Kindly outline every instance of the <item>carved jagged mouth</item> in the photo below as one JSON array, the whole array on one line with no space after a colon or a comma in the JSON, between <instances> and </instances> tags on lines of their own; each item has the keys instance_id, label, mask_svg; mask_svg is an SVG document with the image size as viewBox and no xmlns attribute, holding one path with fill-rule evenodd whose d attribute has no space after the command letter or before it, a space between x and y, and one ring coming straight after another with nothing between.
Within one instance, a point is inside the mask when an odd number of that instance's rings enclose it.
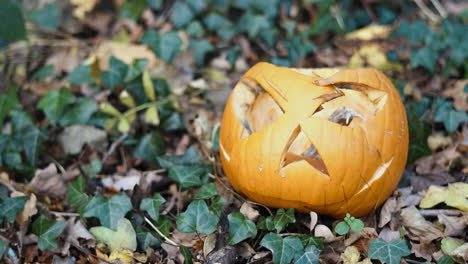
<instances>
[{"instance_id":1,"label":"carved jagged mouth","mask_svg":"<svg viewBox=\"0 0 468 264\"><path fill-rule=\"evenodd\" d=\"M305 161L317 170L326 175L329 176L328 171L324 162L318 151L315 147L313 143L308 139L304 132L302 132L300 127L298 126L293 132L286 146L282 161L280 166L280 170L297 162L303 160Z\"/></svg>"}]
</instances>

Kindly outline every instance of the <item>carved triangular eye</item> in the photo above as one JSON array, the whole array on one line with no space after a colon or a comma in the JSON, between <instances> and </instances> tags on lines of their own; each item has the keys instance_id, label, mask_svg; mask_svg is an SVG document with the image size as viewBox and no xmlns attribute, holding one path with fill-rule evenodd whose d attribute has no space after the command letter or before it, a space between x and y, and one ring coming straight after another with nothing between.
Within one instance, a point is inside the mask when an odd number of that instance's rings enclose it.
<instances>
[{"instance_id":1,"label":"carved triangular eye","mask_svg":"<svg viewBox=\"0 0 468 264\"><path fill-rule=\"evenodd\" d=\"M280 166L280 169L287 167L295 162L303 160L319 171L328 176L328 171L323 160L318 151L314 145L301 130L298 126L291 136L286 148L282 162Z\"/></svg>"},{"instance_id":2,"label":"carved triangular eye","mask_svg":"<svg viewBox=\"0 0 468 264\"><path fill-rule=\"evenodd\" d=\"M254 79L248 78L243 78L236 86L233 92L232 105L235 115L243 127L240 137L244 138L271 125L274 122L283 114L283 111L279 105L270 94L259 85Z\"/></svg>"}]
</instances>

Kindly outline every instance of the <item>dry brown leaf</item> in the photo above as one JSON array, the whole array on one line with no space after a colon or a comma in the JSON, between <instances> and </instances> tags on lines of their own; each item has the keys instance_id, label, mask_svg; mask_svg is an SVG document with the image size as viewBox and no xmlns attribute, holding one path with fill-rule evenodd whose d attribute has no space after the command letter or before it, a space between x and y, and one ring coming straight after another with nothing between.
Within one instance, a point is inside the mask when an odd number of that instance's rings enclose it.
<instances>
[{"instance_id":1,"label":"dry brown leaf","mask_svg":"<svg viewBox=\"0 0 468 264\"><path fill-rule=\"evenodd\" d=\"M402 202L395 197L390 197L385 203L382 207L380 216L379 227L381 228L391 221L391 220L395 215L395 213L399 212L403 206Z\"/></svg>"},{"instance_id":2,"label":"dry brown leaf","mask_svg":"<svg viewBox=\"0 0 468 264\"><path fill-rule=\"evenodd\" d=\"M387 227L384 227L379 234L379 238L381 238L386 241L389 242L390 242L393 240L395 240L400 239L400 235L399 231L394 231Z\"/></svg>"},{"instance_id":3,"label":"dry brown leaf","mask_svg":"<svg viewBox=\"0 0 468 264\"><path fill-rule=\"evenodd\" d=\"M370 227L365 227L362 231L358 232L351 231L349 237L344 241L344 245L347 247L351 245L353 245L361 251L363 251L367 250L370 244L370 241L378 237L378 235L375 229Z\"/></svg>"},{"instance_id":4,"label":"dry brown leaf","mask_svg":"<svg viewBox=\"0 0 468 264\"><path fill-rule=\"evenodd\" d=\"M415 243L411 241L410 240L411 246L411 250L415 255L417 257L426 259L427 261L431 261L432 259L433 254L438 251L437 247L434 243L425 241L421 241L420 243Z\"/></svg>"},{"instance_id":5,"label":"dry brown leaf","mask_svg":"<svg viewBox=\"0 0 468 264\"><path fill-rule=\"evenodd\" d=\"M17 214L16 218L17 224L21 225L29 220L31 216L35 215L37 212L36 204L37 200L35 194L31 194L30 196L29 194L29 198L24 205L24 206L20 213ZM10 194L11 197L25 196L27 195L21 192L15 191Z\"/></svg>"},{"instance_id":6,"label":"dry brown leaf","mask_svg":"<svg viewBox=\"0 0 468 264\"><path fill-rule=\"evenodd\" d=\"M247 219L255 222L258 218L260 215L258 211L259 210L254 209L251 203L244 202L241 207L240 210L240 211Z\"/></svg>"},{"instance_id":7,"label":"dry brown leaf","mask_svg":"<svg viewBox=\"0 0 468 264\"><path fill-rule=\"evenodd\" d=\"M419 240L432 241L439 238L443 237L443 233L438 229L431 223L425 220L423 216L418 211L415 206L410 206L412 207L402 209L401 213L402 221L403 225L409 233L408 236L415 240Z\"/></svg>"},{"instance_id":8,"label":"dry brown leaf","mask_svg":"<svg viewBox=\"0 0 468 264\"><path fill-rule=\"evenodd\" d=\"M439 214L438 217L438 221L445 226L444 234L447 236L462 236L466 227L468 226L468 213L463 213L461 217L453 216L448 216L444 214Z\"/></svg>"},{"instance_id":9,"label":"dry brown leaf","mask_svg":"<svg viewBox=\"0 0 468 264\"><path fill-rule=\"evenodd\" d=\"M36 170L35 175L30 184L33 189L39 193L43 193L52 197L59 197L63 196L66 192L67 188L65 184L64 179L60 173L58 173L56 166L52 163L45 168Z\"/></svg>"},{"instance_id":10,"label":"dry brown leaf","mask_svg":"<svg viewBox=\"0 0 468 264\"><path fill-rule=\"evenodd\" d=\"M206 258L210 252L212 252L216 246L216 233L213 233L209 235L205 238L203 245L203 254L205 257Z\"/></svg>"},{"instance_id":11,"label":"dry brown leaf","mask_svg":"<svg viewBox=\"0 0 468 264\"><path fill-rule=\"evenodd\" d=\"M325 241L326 242L328 243L333 241L337 239L330 229L327 226L323 225L318 225L315 227L314 236L317 237L324 237Z\"/></svg>"},{"instance_id":12,"label":"dry brown leaf","mask_svg":"<svg viewBox=\"0 0 468 264\"><path fill-rule=\"evenodd\" d=\"M445 91L441 94L447 97L452 97L454 101L453 104L454 106L457 110L468 111L468 92L467 94L464 90L466 84L467 85L468 84L468 80L458 80L453 86L449 88L444 90Z\"/></svg>"}]
</instances>

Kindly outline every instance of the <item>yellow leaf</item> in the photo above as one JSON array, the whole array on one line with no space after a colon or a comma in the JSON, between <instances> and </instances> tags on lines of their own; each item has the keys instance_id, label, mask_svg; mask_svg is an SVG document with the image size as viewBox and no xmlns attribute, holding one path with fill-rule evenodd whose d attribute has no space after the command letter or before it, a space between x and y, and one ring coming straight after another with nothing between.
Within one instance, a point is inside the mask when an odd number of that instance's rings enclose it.
<instances>
[{"instance_id":1,"label":"yellow leaf","mask_svg":"<svg viewBox=\"0 0 468 264\"><path fill-rule=\"evenodd\" d=\"M120 93L119 98L119 100L126 106L130 108L134 108L136 105L133 97L125 90L124 90Z\"/></svg>"},{"instance_id":2,"label":"yellow leaf","mask_svg":"<svg viewBox=\"0 0 468 264\"><path fill-rule=\"evenodd\" d=\"M142 78L143 80L144 91L146 95L150 100L154 102L156 100L154 88L153 83L151 79L151 77L148 71L144 71Z\"/></svg>"},{"instance_id":3,"label":"yellow leaf","mask_svg":"<svg viewBox=\"0 0 468 264\"><path fill-rule=\"evenodd\" d=\"M107 120L104 125L104 129L107 131L111 131L116 125L118 121L118 119L117 118L114 118Z\"/></svg>"},{"instance_id":4,"label":"yellow leaf","mask_svg":"<svg viewBox=\"0 0 468 264\"><path fill-rule=\"evenodd\" d=\"M130 129L130 123L128 119L126 118L121 118L118 123L118 128L119 132L124 133L128 132Z\"/></svg>"},{"instance_id":5,"label":"yellow leaf","mask_svg":"<svg viewBox=\"0 0 468 264\"><path fill-rule=\"evenodd\" d=\"M344 263L345 264L356 264L358 263L360 258L360 254L357 248L353 246L350 246L345 249L345 251L340 256Z\"/></svg>"},{"instance_id":6,"label":"yellow leaf","mask_svg":"<svg viewBox=\"0 0 468 264\"><path fill-rule=\"evenodd\" d=\"M101 103L99 109L102 112L116 117L120 117L122 114L114 107L109 103Z\"/></svg>"},{"instance_id":7,"label":"yellow leaf","mask_svg":"<svg viewBox=\"0 0 468 264\"><path fill-rule=\"evenodd\" d=\"M109 256L108 260L114 263L122 263L129 264L134 263L133 254L131 251L127 250L124 250L120 251L112 251L110 255ZM120 262L115 262L118 260Z\"/></svg>"},{"instance_id":8,"label":"yellow leaf","mask_svg":"<svg viewBox=\"0 0 468 264\"><path fill-rule=\"evenodd\" d=\"M90 11L94 8L97 3L98 0L70 0L71 4L75 6L73 11L73 15L78 18L80 19L84 19L86 13Z\"/></svg>"},{"instance_id":9,"label":"yellow leaf","mask_svg":"<svg viewBox=\"0 0 468 264\"><path fill-rule=\"evenodd\" d=\"M395 70L401 72L403 69L402 65L397 63L389 62L384 52L380 49L379 45L375 44L368 44L370 45L365 45L351 57L349 63L349 67L363 67L368 65L383 71L390 70Z\"/></svg>"},{"instance_id":10,"label":"yellow leaf","mask_svg":"<svg viewBox=\"0 0 468 264\"><path fill-rule=\"evenodd\" d=\"M365 41L369 41L369 40L386 38L390 32L391 28L390 26L378 25L371 25L349 33L345 35L346 40L347 39L356 39Z\"/></svg>"},{"instance_id":11,"label":"yellow leaf","mask_svg":"<svg viewBox=\"0 0 468 264\"><path fill-rule=\"evenodd\" d=\"M160 62L155 55L147 46L143 45L137 45L131 44L108 41L102 43L96 50L95 54L99 61L100 69L104 71L109 69L109 59L112 55L130 65L132 64L135 59L148 59L148 63L146 67L149 69L155 68Z\"/></svg>"},{"instance_id":12,"label":"yellow leaf","mask_svg":"<svg viewBox=\"0 0 468 264\"><path fill-rule=\"evenodd\" d=\"M146 110L144 117L145 122L156 126L160 123L158 110L156 106L155 105L150 107Z\"/></svg>"},{"instance_id":13,"label":"yellow leaf","mask_svg":"<svg viewBox=\"0 0 468 264\"><path fill-rule=\"evenodd\" d=\"M430 208L442 202L446 203L449 206L457 208L466 212L468 212L468 184L466 183L459 182L457 183L449 184L448 188L446 187L435 186L431 186L428 190L424 198L421 200L420 205L421 208Z\"/></svg>"}]
</instances>

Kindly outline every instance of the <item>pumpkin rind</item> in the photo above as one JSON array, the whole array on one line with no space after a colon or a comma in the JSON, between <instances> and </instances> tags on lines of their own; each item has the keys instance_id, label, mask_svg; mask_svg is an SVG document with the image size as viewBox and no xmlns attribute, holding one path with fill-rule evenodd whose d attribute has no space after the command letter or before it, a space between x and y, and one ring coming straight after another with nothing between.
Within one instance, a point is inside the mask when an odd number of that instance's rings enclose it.
<instances>
[{"instance_id":1,"label":"pumpkin rind","mask_svg":"<svg viewBox=\"0 0 468 264\"><path fill-rule=\"evenodd\" d=\"M303 212L313 211L335 217L342 217L347 213L356 216L363 216L380 206L392 192L398 183L406 163L408 148L408 127L405 110L398 93L388 78L378 70L361 68L355 69L294 69L279 67L266 63L258 63L243 76L228 99L222 121L220 135L220 152L224 171L235 189L257 202L276 208L294 208ZM354 113L351 120L339 119L345 124L335 123L331 114ZM255 91L254 82L264 91ZM301 153L310 142L310 149ZM257 97L252 98L254 89ZM339 108L349 112L339 112ZM310 151L313 155L307 156Z\"/></svg>"}]
</instances>

